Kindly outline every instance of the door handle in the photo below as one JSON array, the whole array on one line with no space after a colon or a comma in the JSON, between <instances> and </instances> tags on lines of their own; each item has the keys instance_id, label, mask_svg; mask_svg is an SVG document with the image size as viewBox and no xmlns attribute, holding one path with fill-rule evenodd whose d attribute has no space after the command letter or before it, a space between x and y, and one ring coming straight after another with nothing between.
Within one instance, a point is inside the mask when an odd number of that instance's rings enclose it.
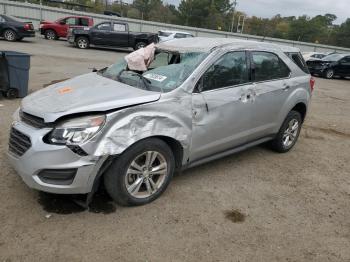
<instances>
[{"instance_id":1,"label":"door handle","mask_svg":"<svg viewBox=\"0 0 350 262\"><path fill-rule=\"evenodd\" d=\"M284 85L283 91L287 91L291 88L290 87L289 85Z\"/></svg>"}]
</instances>

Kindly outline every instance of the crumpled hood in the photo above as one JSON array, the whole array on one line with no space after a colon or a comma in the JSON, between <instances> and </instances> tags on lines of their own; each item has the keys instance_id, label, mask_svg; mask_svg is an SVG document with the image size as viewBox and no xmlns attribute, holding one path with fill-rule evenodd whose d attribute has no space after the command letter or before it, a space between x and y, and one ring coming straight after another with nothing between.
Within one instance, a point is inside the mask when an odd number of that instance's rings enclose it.
<instances>
[{"instance_id":1,"label":"crumpled hood","mask_svg":"<svg viewBox=\"0 0 350 262\"><path fill-rule=\"evenodd\" d=\"M55 84L33 93L22 100L21 109L25 112L42 118L47 122L53 122L57 119L63 116L77 113L92 112L102 112L128 106L156 101L160 98L160 93L143 90L100 76L96 73L91 73L79 76L66 81Z\"/></svg>"}]
</instances>

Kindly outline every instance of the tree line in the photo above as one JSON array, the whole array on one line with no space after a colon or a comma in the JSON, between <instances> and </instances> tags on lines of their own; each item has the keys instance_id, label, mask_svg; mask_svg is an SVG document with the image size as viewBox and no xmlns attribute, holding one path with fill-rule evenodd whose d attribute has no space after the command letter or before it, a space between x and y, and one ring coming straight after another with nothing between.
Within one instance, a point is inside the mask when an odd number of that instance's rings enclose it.
<instances>
[{"instance_id":1,"label":"tree line","mask_svg":"<svg viewBox=\"0 0 350 262\"><path fill-rule=\"evenodd\" d=\"M278 14L271 18L262 18L254 16L250 17L238 10L234 11L233 5L230 0L182 0L178 7L165 3L161 0L134 0L132 4L127 4L122 0L110 2L112 0L70 0L76 3L87 5L92 12L101 13L105 10L115 11L125 17L188 26L224 31L241 31L245 34L277 38L323 44L350 47L350 18L341 24L335 24L337 16L333 14L321 14L314 17L310 17L306 15L284 17ZM242 23L237 25L238 20L241 15L241 20L245 16L244 28ZM232 19L235 23L232 29Z\"/></svg>"}]
</instances>

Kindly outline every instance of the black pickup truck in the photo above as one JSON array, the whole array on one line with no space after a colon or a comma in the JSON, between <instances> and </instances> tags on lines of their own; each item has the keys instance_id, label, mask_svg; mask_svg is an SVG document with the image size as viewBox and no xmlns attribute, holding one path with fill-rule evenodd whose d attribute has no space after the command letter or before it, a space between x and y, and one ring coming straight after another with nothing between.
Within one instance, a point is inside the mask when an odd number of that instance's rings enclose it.
<instances>
[{"instance_id":1,"label":"black pickup truck","mask_svg":"<svg viewBox=\"0 0 350 262\"><path fill-rule=\"evenodd\" d=\"M90 27L78 28L70 29L67 37L69 42L79 48L84 49L89 48L90 45L107 47L131 47L136 50L143 47L147 46L149 44L158 42L158 35L153 33L130 32L129 29L128 23L112 21L106 21L89 28Z\"/></svg>"}]
</instances>

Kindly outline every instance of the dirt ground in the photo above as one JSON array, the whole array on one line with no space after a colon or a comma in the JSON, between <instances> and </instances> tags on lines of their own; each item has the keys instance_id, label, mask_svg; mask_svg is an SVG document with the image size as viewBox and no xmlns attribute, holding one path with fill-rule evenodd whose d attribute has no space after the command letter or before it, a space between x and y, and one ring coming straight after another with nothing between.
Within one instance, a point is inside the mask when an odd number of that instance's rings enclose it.
<instances>
[{"instance_id":1,"label":"dirt ground","mask_svg":"<svg viewBox=\"0 0 350 262\"><path fill-rule=\"evenodd\" d=\"M12 114L21 101L0 99L0 261L179 261L333 261L350 261L350 80L331 80L317 79L312 105L298 143L292 151L286 154L277 154L262 146L191 169L175 177L167 190L160 199L148 205L135 208L126 208L115 206L104 196L97 197L90 212L82 210L69 199L39 193L28 188L9 165L6 155L8 135ZM22 43L8 43L0 40L0 50L16 50L32 54L30 77L30 92L40 89L44 84L90 71L92 67L100 68L108 65L125 55L126 51L80 50L71 47L64 41L49 42L39 37Z\"/></svg>"}]
</instances>

